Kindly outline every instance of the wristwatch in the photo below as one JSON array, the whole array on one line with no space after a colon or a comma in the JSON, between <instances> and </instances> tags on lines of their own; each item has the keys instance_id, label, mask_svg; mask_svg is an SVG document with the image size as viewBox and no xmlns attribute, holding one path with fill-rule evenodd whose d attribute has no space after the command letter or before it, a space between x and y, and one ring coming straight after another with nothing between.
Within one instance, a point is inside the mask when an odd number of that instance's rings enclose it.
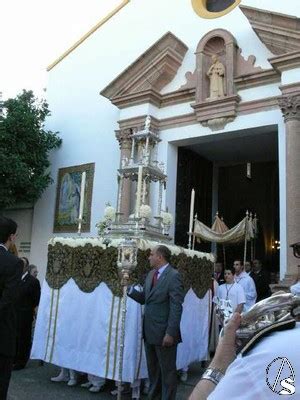
<instances>
[{"instance_id":1,"label":"wristwatch","mask_svg":"<svg viewBox=\"0 0 300 400\"><path fill-rule=\"evenodd\" d=\"M202 379L209 380L215 384L216 385L219 383L224 376L223 372L220 371L220 370L212 368L207 368L203 374L201 378Z\"/></svg>"}]
</instances>

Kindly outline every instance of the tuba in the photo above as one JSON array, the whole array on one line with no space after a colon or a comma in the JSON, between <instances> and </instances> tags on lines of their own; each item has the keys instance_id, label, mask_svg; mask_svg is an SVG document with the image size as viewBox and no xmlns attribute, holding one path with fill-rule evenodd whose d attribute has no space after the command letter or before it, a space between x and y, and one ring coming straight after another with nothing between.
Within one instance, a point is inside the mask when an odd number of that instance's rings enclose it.
<instances>
[{"instance_id":1,"label":"tuba","mask_svg":"<svg viewBox=\"0 0 300 400\"><path fill-rule=\"evenodd\" d=\"M267 334L274 331L290 329L294 328L296 324L296 319L300 314L300 296L293 295L292 293L278 292L273 295L255 304L246 312L242 313L240 326L236 333L236 340L237 354L245 355L257 342ZM221 320L226 321L228 318L227 311L217 306L216 311Z\"/></svg>"}]
</instances>

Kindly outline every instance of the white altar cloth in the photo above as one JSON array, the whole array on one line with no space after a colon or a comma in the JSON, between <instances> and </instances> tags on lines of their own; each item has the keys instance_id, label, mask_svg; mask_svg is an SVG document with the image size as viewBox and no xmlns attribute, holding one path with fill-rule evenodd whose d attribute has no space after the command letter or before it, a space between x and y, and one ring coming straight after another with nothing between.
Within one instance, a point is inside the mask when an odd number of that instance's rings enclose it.
<instances>
[{"instance_id":1,"label":"white altar cloth","mask_svg":"<svg viewBox=\"0 0 300 400\"><path fill-rule=\"evenodd\" d=\"M85 293L80 290L72 278L60 289L51 289L45 280L43 285L41 298L36 325L31 355L31 359L40 359L67 368L114 380L118 380L118 362L121 320L121 299L114 296L105 283L101 283L92 293ZM188 366L192 362L206 359L208 344L208 320L209 306L208 293L200 300L190 288L185 298L181 326L183 342L178 347L177 365L178 369ZM133 382L137 379L147 377L147 371L142 338L142 307L132 299L128 298L127 303L126 330L122 381L127 382Z\"/></svg>"}]
</instances>

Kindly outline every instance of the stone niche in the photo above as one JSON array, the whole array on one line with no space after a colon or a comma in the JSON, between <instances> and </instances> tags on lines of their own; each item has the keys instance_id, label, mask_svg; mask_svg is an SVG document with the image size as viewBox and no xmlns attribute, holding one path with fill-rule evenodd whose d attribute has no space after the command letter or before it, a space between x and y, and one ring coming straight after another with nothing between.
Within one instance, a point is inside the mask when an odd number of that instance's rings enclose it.
<instances>
[{"instance_id":1,"label":"stone niche","mask_svg":"<svg viewBox=\"0 0 300 400\"><path fill-rule=\"evenodd\" d=\"M235 39L231 33L222 29L218 29L210 32L201 39L197 47L196 56L196 70L193 76L196 88L195 102L192 106L194 109L198 120L203 126L208 126L213 130L223 129L227 123L233 121L236 116L237 108L240 98L236 93L234 84L234 80L237 63L237 58L239 54L237 44Z\"/></svg>"}]
</instances>

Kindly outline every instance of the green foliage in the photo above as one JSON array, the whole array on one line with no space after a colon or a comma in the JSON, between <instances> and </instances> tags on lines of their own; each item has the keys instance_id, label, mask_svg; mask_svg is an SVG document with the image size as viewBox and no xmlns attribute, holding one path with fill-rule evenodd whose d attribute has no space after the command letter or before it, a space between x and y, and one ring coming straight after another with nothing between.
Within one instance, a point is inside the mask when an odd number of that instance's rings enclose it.
<instances>
[{"instance_id":1,"label":"green foliage","mask_svg":"<svg viewBox=\"0 0 300 400\"><path fill-rule=\"evenodd\" d=\"M21 202L34 203L41 195L46 188L52 181L48 168L50 164L48 157L50 151L60 146L62 141L59 137L57 132L45 131L44 126L45 119L50 115L47 103L44 100L40 101L34 97L33 91L24 91L15 98L7 100L4 104L4 115L0 120L0 210Z\"/></svg>"}]
</instances>

